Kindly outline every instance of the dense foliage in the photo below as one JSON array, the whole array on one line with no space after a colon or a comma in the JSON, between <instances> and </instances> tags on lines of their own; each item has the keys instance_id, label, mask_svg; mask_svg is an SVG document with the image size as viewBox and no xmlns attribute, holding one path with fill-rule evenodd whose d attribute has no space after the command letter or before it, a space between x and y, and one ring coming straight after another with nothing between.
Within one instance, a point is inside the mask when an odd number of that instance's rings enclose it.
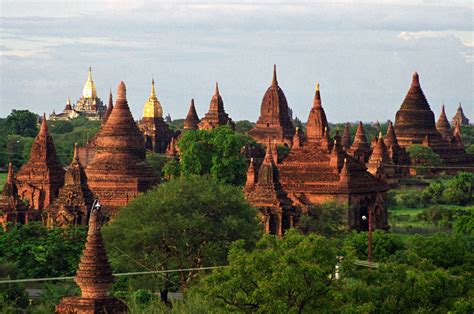
<instances>
[{"instance_id":1,"label":"dense foliage","mask_svg":"<svg viewBox=\"0 0 474 314\"><path fill-rule=\"evenodd\" d=\"M74 274L78 263L80 255L83 249L86 236L86 230L82 227L63 229L48 229L42 226L38 223L29 223L31 224L12 227L7 231L0 231L0 261L12 264L18 269L18 277L23 278L69 276Z\"/></svg>"},{"instance_id":2,"label":"dense foliage","mask_svg":"<svg viewBox=\"0 0 474 314\"><path fill-rule=\"evenodd\" d=\"M38 117L37 115L27 110L16 110L14 109L1 124L0 127L3 134L8 135L13 134L18 135L24 137L33 137L37 135L38 129L37 125Z\"/></svg>"},{"instance_id":3,"label":"dense foliage","mask_svg":"<svg viewBox=\"0 0 474 314\"><path fill-rule=\"evenodd\" d=\"M420 145L412 145L407 149L411 162L411 164L414 168L418 174L424 174L428 173L433 172L434 168L439 166L444 162L439 155L435 153L431 147Z\"/></svg>"},{"instance_id":4,"label":"dense foliage","mask_svg":"<svg viewBox=\"0 0 474 314\"><path fill-rule=\"evenodd\" d=\"M178 143L180 154L179 169L179 173L184 176L191 175L209 175L214 178L223 182L239 185L245 183L246 173L246 161L241 151L243 147L251 142L249 138L234 131L226 126L216 128L210 131L203 130L193 131L186 131L181 138Z\"/></svg>"},{"instance_id":5,"label":"dense foliage","mask_svg":"<svg viewBox=\"0 0 474 314\"><path fill-rule=\"evenodd\" d=\"M298 227L302 232L306 234L311 232L330 237L343 235L346 230L347 208L345 207L333 202L316 205L312 205L308 207L308 213L301 216L300 220L298 223Z\"/></svg>"},{"instance_id":6,"label":"dense foliage","mask_svg":"<svg viewBox=\"0 0 474 314\"><path fill-rule=\"evenodd\" d=\"M214 179L190 175L176 178L137 198L121 209L114 221L103 229L110 256L117 269L130 271L186 268L226 264L227 251L232 242L244 238L250 246L258 236L255 210L246 203L239 188L223 184ZM186 286L197 274L192 271L186 272L182 271L178 279L155 279L160 290L173 289L172 281L179 281L182 286Z\"/></svg>"}]
</instances>

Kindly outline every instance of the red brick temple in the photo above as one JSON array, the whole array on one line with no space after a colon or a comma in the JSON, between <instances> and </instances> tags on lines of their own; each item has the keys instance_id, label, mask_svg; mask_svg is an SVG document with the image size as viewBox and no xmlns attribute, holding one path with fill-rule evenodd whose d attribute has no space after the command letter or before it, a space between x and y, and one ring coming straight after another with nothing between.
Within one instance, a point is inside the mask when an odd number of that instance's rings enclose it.
<instances>
[{"instance_id":1,"label":"red brick temple","mask_svg":"<svg viewBox=\"0 0 474 314\"><path fill-rule=\"evenodd\" d=\"M430 147L451 167L461 167L472 164L473 160L466 153L460 137L453 136L451 139L446 139L447 132L447 126L441 113L441 121L439 121L438 130L435 123L435 117L421 88L418 73L414 72L412 82L405 98L396 114L395 131L400 146L406 148L414 144L422 144ZM455 172L458 171L454 168L450 168Z\"/></svg>"},{"instance_id":2,"label":"red brick temple","mask_svg":"<svg viewBox=\"0 0 474 314\"><path fill-rule=\"evenodd\" d=\"M146 161L145 154L145 146L143 136L134 121L127 102L125 84L121 82L118 88L116 103L108 119L99 132L95 140L96 154L91 164L85 169L89 187L95 195L105 207L105 209L114 213L118 208L127 204L130 200L159 182L153 171Z\"/></svg>"},{"instance_id":3,"label":"red brick temple","mask_svg":"<svg viewBox=\"0 0 474 314\"><path fill-rule=\"evenodd\" d=\"M44 225L51 227L61 227L82 225L86 225L88 220L88 210L91 206L94 200L93 195L88 186L85 171L79 160L78 153L78 146L76 142L74 149L74 154L73 159L66 171L65 176L65 181L64 186L60 189L58 197L54 201L43 214Z\"/></svg>"},{"instance_id":4,"label":"red brick temple","mask_svg":"<svg viewBox=\"0 0 474 314\"><path fill-rule=\"evenodd\" d=\"M367 140L364 130L362 122L359 122L355 136L353 142L347 152L356 159L363 163L368 162L369 157L371 153L371 148Z\"/></svg>"},{"instance_id":5,"label":"red brick temple","mask_svg":"<svg viewBox=\"0 0 474 314\"><path fill-rule=\"evenodd\" d=\"M306 139L291 148L290 154L279 163L275 163L276 158L272 158L273 151L267 147L267 153L264 161L261 166L254 169L249 169L245 191L246 198L259 209L262 223L267 231L276 234L282 234L288 227L298 223L299 214L306 212L308 206L332 201L348 206L347 224L351 229L367 230L367 222L361 218L367 216L370 209L374 215L373 228L388 229L386 204L385 200L388 187L385 182L379 180L367 171L365 164L344 152L338 141L330 138L327 122L318 88L316 92L312 108L308 119ZM269 159L274 159L272 164ZM290 205L288 199L292 200Z\"/></svg>"},{"instance_id":6,"label":"red brick temple","mask_svg":"<svg viewBox=\"0 0 474 314\"><path fill-rule=\"evenodd\" d=\"M200 129L209 130L215 128L219 126L223 126L228 125L233 129L235 128L235 124L229 116L224 109L224 104L218 88L218 84L216 81L215 91L210 103L210 109L201 120L198 125Z\"/></svg>"},{"instance_id":7,"label":"red brick temple","mask_svg":"<svg viewBox=\"0 0 474 314\"><path fill-rule=\"evenodd\" d=\"M93 209L90 216L88 232L84 250L79 263L76 275L74 279L81 290L81 296L75 296L63 297L55 309L55 313L80 314L90 314L127 313L129 308L120 300L107 294L114 280L111 268L108 260L103 240L101 234L101 227L103 218L97 209Z\"/></svg>"},{"instance_id":8,"label":"red brick temple","mask_svg":"<svg viewBox=\"0 0 474 314\"><path fill-rule=\"evenodd\" d=\"M283 91L278 84L276 69L276 65L274 65L273 78L270 86L265 93L262 100L261 107L260 116L254 128L249 131L248 135L252 137L255 141L265 145L268 137L273 138L276 144L285 145L291 147L293 138L295 133L295 129L290 119L288 104Z\"/></svg>"},{"instance_id":9,"label":"red brick temple","mask_svg":"<svg viewBox=\"0 0 474 314\"><path fill-rule=\"evenodd\" d=\"M151 92L150 96L144 105L143 116L138 125L144 136L146 149L150 150L157 153L165 153L170 141L174 134L174 132L170 130L168 125L163 118L163 110L161 104L156 96L154 78L152 82Z\"/></svg>"},{"instance_id":10,"label":"red brick temple","mask_svg":"<svg viewBox=\"0 0 474 314\"><path fill-rule=\"evenodd\" d=\"M9 162L8 168L8 172L6 181L3 187L2 193L0 195L0 224L5 231L7 228L7 224L10 223L15 224L19 222L23 223L28 220L28 216L27 207L19 197L17 187L15 181L12 164Z\"/></svg>"},{"instance_id":11,"label":"red brick temple","mask_svg":"<svg viewBox=\"0 0 474 314\"><path fill-rule=\"evenodd\" d=\"M469 119L465 116L462 107L460 102L456 112L452 119L452 124L454 125L457 123L461 125L469 125Z\"/></svg>"},{"instance_id":12,"label":"red brick temple","mask_svg":"<svg viewBox=\"0 0 474 314\"><path fill-rule=\"evenodd\" d=\"M64 185L64 170L57 157L53 139L49 134L45 114L43 117L39 133L36 137L32 145L29 160L21 167L16 176L16 182L20 198L27 203L30 209L42 210L49 206L58 195L59 189Z\"/></svg>"},{"instance_id":13,"label":"red brick temple","mask_svg":"<svg viewBox=\"0 0 474 314\"><path fill-rule=\"evenodd\" d=\"M191 102L188 113L185 119L183 127L184 130L198 130L199 126L198 125L200 121L195 108L194 99L191 99Z\"/></svg>"}]
</instances>

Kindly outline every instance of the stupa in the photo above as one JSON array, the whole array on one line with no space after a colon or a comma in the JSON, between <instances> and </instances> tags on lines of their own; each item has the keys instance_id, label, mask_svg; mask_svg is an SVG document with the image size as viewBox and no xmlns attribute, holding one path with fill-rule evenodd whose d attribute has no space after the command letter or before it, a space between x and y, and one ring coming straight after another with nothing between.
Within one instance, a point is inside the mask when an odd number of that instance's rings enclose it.
<instances>
[{"instance_id":1,"label":"stupa","mask_svg":"<svg viewBox=\"0 0 474 314\"><path fill-rule=\"evenodd\" d=\"M158 179L146 161L145 154L145 145L142 134L135 123L129 108L126 96L126 88L124 83L120 82L117 93L116 103L107 121L100 130L95 140L96 152L92 163L85 168L89 187L105 208L113 214L120 207L125 205L140 193L145 191L154 185L158 183Z\"/></svg>"},{"instance_id":2,"label":"stupa","mask_svg":"<svg viewBox=\"0 0 474 314\"><path fill-rule=\"evenodd\" d=\"M16 176L18 192L21 199L27 203L30 209L42 210L49 206L57 196L60 188L64 185L64 170L57 157L53 140L48 131L46 116L44 113L39 133L32 144L29 160L21 167Z\"/></svg>"},{"instance_id":3,"label":"stupa","mask_svg":"<svg viewBox=\"0 0 474 314\"><path fill-rule=\"evenodd\" d=\"M352 143L352 141L350 131L350 124L348 123L346 123L344 127L342 139L341 137L341 145L344 150L348 150L350 147Z\"/></svg>"},{"instance_id":4,"label":"stupa","mask_svg":"<svg viewBox=\"0 0 474 314\"><path fill-rule=\"evenodd\" d=\"M464 167L473 163L472 157L468 156L465 151L460 138L453 141L445 139L436 128L434 114L431 109L421 88L418 73L414 72L412 79L412 83L408 92L399 110L396 115L395 130L399 145L404 149L414 144L420 144L431 147L449 166L445 171L454 173L457 172L456 166Z\"/></svg>"},{"instance_id":5,"label":"stupa","mask_svg":"<svg viewBox=\"0 0 474 314\"><path fill-rule=\"evenodd\" d=\"M254 128L253 128L247 133L258 143L265 144L268 138L272 138L277 144L291 147L295 129L290 119L288 104L283 91L278 84L276 70L276 65L274 65L273 78L270 86L265 93L262 100L260 116Z\"/></svg>"},{"instance_id":6,"label":"stupa","mask_svg":"<svg viewBox=\"0 0 474 314\"><path fill-rule=\"evenodd\" d=\"M7 228L7 224L11 223L15 224L19 222L24 222L24 218L28 216L25 205L18 196L18 192L15 181L12 164L9 162L8 168L8 172L6 181L3 187L2 193L0 195L0 223L5 231Z\"/></svg>"},{"instance_id":7,"label":"stupa","mask_svg":"<svg viewBox=\"0 0 474 314\"><path fill-rule=\"evenodd\" d=\"M88 77L85 84L84 83L83 92L81 97L76 103L74 109L77 112L81 115L86 117L91 120L100 120L107 110L102 101L97 95L97 91L95 83L92 78L92 71L90 66L89 68Z\"/></svg>"},{"instance_id":8,"label":"stupa","mask_svg":"<svg viewBox=\"0 0 474 314\"><path fill-rule=\"evenodd\" d=\"M451 128L451 127L446 116L444 103L439 117L436 123L436 127L437 131L441 134L444 139L450 141L453 135Z\"/></svg>"},{"instance_id":9,"label":"stupa","mask_svg":"<svg viewBox=\"0 0 474 314\"><path fill-rule=\"evenodd\" d=\"M368 162L368 159L371 153L371 148L367 141L364 130L362 122L359 122L354 139L354 140L348 151L349 154L361 162L364 163Z\"/></svg>"},{"instance_id":10,"label":"stupa","mask_svg":"<svg viewBox=\"0 0 474 314\"><path fill-rule=\"evenodd\" d=\"M104 243L101 234L101 227L103 219L98 209L92 209L89 221L89 227L85 247L79 263L77 272L74 279L81 290L81 296L71 296L62 298L60 304L56 306L55 313L80 314L89 314L126 313L128 310L127 306L120 300L114 297L108 296L108 291L114 280L109 262L107 256Z\"/></svg>"},{"instance_id":11,"label":"stupa","mask_svg":"<svg viewBox=\"0 0 474 314\"><path fill-rule=\"evenodd\" d=\"M62 227L82 225L86 225L88 220L88 210L91 206L93 202L93 196L87 184L87 178L84 169L79 161L78 152L78 146L76 142L74 149L74 155L71 163L67 169L65 175L65 181L64 185L59 192L59 196L55 200L43 214L44 224L49 227Z\"/></svg>"},{"instance_id":12,"label":"stupa","mask_svg":"<svg viewBox=\"0 0 474 314\"><path fill-rule=\"evenodd\" d=\"M298 145L293 145L288 156L279 163L273 163L278 171L277 175L273 175L273 186L281 186L280 195L287 195L293 204L287 204L273 194L272 201L268 200L263 203L251 195L257 191L258 182L252 182L252 177L260 179L260 169L256 166L253 172L249 171L247 184L245 188L247 200L259 209L261 215L265 217L268 212L266 204L283 204L294 208L286 212L294 214L293 218L285 223L285 219L283 219L282 227L283 231L292 224L298 224L299 214L304 214L308 206L333 201L348 207L347 212L347 224L349 228L360 230L367 230L367 222L361 218L371 210L374 214L373 228L388 229L385 201L388 186L369 173L365 165L347 154L337 142L330 138L325 119L323 119L323 110L318 93L316 93L313 106L308 121L312 130L308 132L307 138ZM279 234L279 229L270 227L267 232Z\"/></svg>"},{"instance_id":13,"label":"stupa","mask_svg":"<svg viewBox=\"0 0 474 314\"><path fill-rule=\"evenodd\" d=\"M198 125L200 121L195 108L194 99L191 99L191 102L190 107L188 113L184 122L183 129L186 130L196 130L199 128Z\"/></svg>"},{"instance_id":14,"label":"stupa","mask_svg":"<svg viewBox=\"0 0 474 314\"><path fill-rule=\"evenodd\" d=\"M469 125L469 119L465 116L460 102L459 105L457 109L456 114L453 116L452 123L454 126L456 123L456 122L460 125Z\"/></svg>"},{"instance_id":15,"label":"stupa","mask_svg":"<svg viewBox=\"0 0 474 314\"><path fill-rule=\"evenodd\" d=\"M329 135L329 127L324 109L323 110L321 99L319 83L316 84L316 89L312 107L307 121L306 128L306 138L308 143L320 144L326 140L326 134Z\"/></svg>"},{"instance_id":16,"label":"stupa","mask_svg":"<svg viewBox=\"0 0 474 314\"><path fill-rule=\"evenodd\" d=\"M163 109L156 95L154 79L152 81L151 94L144 106L142 119L139 122L139 127L143 134L145 141L145 148L157 153L165 153L170 141L173 136L173 131L170 130L168 125L163 118Z\"/></svg>"},{"instance_id":17,"label":"stupa","mask_svg":"<svg viewBox=\"0 0 474 314\"><path fill-rule=\"evenodd\" d=\"M216 81L215 91L210 103L210 109L201 120L198 125L200 129L209 130L215 128L219 126L223 126L228 125L233 129L235 128L235 124L225 111L224 108L224 104L221 96L219 90L218 84Z\"/></svg>"}]
</instances>

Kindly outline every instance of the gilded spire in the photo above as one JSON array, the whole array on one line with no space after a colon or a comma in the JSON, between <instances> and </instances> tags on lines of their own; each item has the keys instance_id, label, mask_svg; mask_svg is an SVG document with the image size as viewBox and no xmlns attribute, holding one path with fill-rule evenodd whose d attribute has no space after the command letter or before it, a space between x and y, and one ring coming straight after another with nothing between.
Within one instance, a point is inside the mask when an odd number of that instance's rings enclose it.
<instances>
[{"instance_id":1,"label":"gilded spire","mask_svg":"<svg viewBox=\"0 0 474 314\"><path fill-rule=\"evenodd\" d=\"M163 114L163 110L161 105L156 95L154 78L152 78L152 80L151 93L144 106L143 114L143 118L162 118Z\"/></svg>"},{"instance_id":2,"label":"gilded spire","mask_svg":"<svg viewBox=\"0 0 474 314\"><path fill-rule=\"evenodd\" d=\"M92 78L92 74L91 67L89 67L88 76L88 77L83 89L83 98L93 98L93 99L97 98L97 93L95 84Z\"/></svg>"},{"instance_id":3,"label":"gilded spire","mask_svg":"<svg viewBox=\"0 0 474 314\"><path fill-rule=\"evenodd\" d=\"M318 81L316 84L316 91L319 91L320 90L320 86Z\"/></svg>"},{"instance_id":4,"label":"gilded spire","mask_svg":"<svg viewBox=\"0 0 474 314\"><path fill-rule=\"evenodd\" d=\"M278 85L277 77L276 64L274 64L273 75L272 81L272 85L276 86L277 85Z\"/></svg>"},{"instance_id":5,"label":"gilded spire","mask_svg":"<svg viewBox=\"0 0 474 314\"><path fill-rule=\"evenodd\" d=\"M152 79L152 84L150 98L155 97L156 97L155 87L154 76Z\"/></svg>"}]
</instances>

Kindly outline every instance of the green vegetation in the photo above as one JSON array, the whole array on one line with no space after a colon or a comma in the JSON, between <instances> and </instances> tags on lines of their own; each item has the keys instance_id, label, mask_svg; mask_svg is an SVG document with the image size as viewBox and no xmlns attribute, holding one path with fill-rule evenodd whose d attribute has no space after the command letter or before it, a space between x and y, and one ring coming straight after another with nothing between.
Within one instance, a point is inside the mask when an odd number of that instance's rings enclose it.
<instances>
[{"instance_id":1,"label":"green vegetation","mask_svg":"<svg viewBox=\"0 0 474 314\"><path fill-rule=\"evenodd\" d=\"M248 137L235 132L227 126L216 128L210 131L201 130L185 132L178 143L180 152L179 171L176 169L173 171L178 172L183 176L192 175L209 175L213 178L217 179L225 183L240 185L245 182L246 174L246 161L241 151L244 146L252 142Z\"/></svg>"},{"instance_id":2,"label":"green vegetation","mask_svg":"<svg viewBox=\"0 0 474 314\"><path fill-rule=\"evenodd\" d=\"M3 190L4 185L5 185L8 173L0 173L0 192L4 191Z\"/></svg>"},{"instance_id":3,"label":"green vegetation","mask_svg":"<svg viewBox=\"0 0 474 314\"><path fill-rule=\"evenodd\" d=\"M439 167L443 162L440 156L433 151L431 147L420 145L411 145L407 150L412 164L414 168L419 175L431 173L433 172L430 168Z\"/></svg>"},{"instance_id":4,"label":"green vegetation","mask_svg":"<svg viewBox=\"0 0 474 314\"><path fill-rule=\"evenodd\" d=\"M214 179L190 175L176 178L132 201L120 211L113 223L104 228L103 233L108 245L109 253L116 270L125 271L189 268L226 264L227 251L232 242L244 238L249 246L253 244L258 235L256 212L245 201L239 188L221 183ZM182 272L171 278L167 275L161 277L151 276L149 284L163 293L166 301L166 291L178 288L176 283L185 288L195 276L196 272Z\"/></svg>"}]
</instances>

